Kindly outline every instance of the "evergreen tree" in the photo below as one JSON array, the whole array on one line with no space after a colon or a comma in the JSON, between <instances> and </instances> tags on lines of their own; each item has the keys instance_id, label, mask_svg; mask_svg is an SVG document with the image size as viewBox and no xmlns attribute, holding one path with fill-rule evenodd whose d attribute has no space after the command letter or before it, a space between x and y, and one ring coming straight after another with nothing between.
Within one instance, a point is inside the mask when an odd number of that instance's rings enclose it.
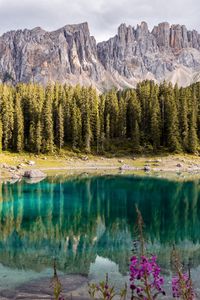
<instances>
[{"instance_id":1,"label":"evergreen tree","mask_svg":"<svg viewBox=\"0 0 200 300\"><path fill-rule=\"evenodd\" d=\"M14 151L15 149L18 153L19 152L23 151L24 147L24 124L22 108L21 101L19 93L16 93L15 98L15 102L14 121Z\"/></svg>"},{"instance_id":2,"label":"evergreen tree","mask_svg":"<svg viewBox=\"0 0 200 300\"><path fill-rule=\"evenodd\" d=\"M79 108L75 105L72 108L72 148L75 149L78 147L81 147L82 143L82 121L81 112Z\"/></svg>"},{"instance_id":3,"label":"evergreen tree","mask_svg":"<svg viewBox=\"0 0 200 300\"><path fill-rule=\"evenodd\" d=\"M196 130L196 115L194 110L193 108L190 114L189 127L188 145L188 151L191 153L195 153L197 151L198 147L198 138Z\"/></svg>"},{"instance_id":4,"label":"evergreen tree","mask_svg":"<svg viewBox=\"0 0 200 300\"><path fill-rule=\"evenodd\" d=\"M119 130L118 134L119 138L124 139L126 137L127 125L126 118L127 110L127 106L125 101L123 95L121 95L119 101L119 108L118 125Z\"/></svg>"},{"instance_id":5,"label":"evergreen tree","mask_svg":"<svg viewBox=\"0 0 200 300\"><path fill-rule=\"evenodd\" d=\"M57 120L56 126L57 124L56 129L56 143L60 151L64 144L64 118L63 109L61 104L59 104L57 110L57 117L56 122Z\"/></svg>"},{"instance_id":6,"label":"evergreen tree","mask_svg":"<svg viewBox=\"0 0 200 300\"><path fill-rule=\"evenodd\" d=\"M99 105L99 98L95 89L90 88L89 92L90 100L89 99L90 105L90 111L91 111L90 115L91 133L93 139L93 143L96 149L96 152L99 153L99 147L101 132L100 116Z\"/></svg>"},{"instance_id":7,"label":"evergreen tree","mask_svg":"<svg viewBox=\"0 0 200 300\"><path fill-rule=\"evenodd\" d=\"M13 97L13 93L12 89L5 85L4 84L2 92L1 107L1 116L3 131L3 150L7 150L12 147L13 130L14 124L14 114Z\"/></svg>"},{"instance_id":8,"label":"evergreen tree","mask_svg":"<svg viewBox=\"0 0 200 300\"><path fill-rule=\"evenodd\" d=\"M0 154L2 151L2 143L3 133L3 129L2 122L0 119Z\"/></svg>"},{"instance_id":9,"label":"evergreen tree","mask_svg":"<svg viewBox=\"0 0 200 300\"><path fill-rule=\"evenodd\" d=\"M180 152L181 150L180 139L180 135L178 118L177 105L175 101L174 100L173 86L170 84L165 88L164 94L165 100L165 131L165 137L166 145L170 151L175 152Z\"/></svg>"},{"instance_id":10,"label":"evergreen tree","mask_svg":"<svg viewBox=\"0 0 200 300\"><path fill-rule=\"evenodd\" d=\"M48 86L46 89L46 95L43 110L43 151L52 153L54 149L54 143L53 120L52 105L53 97L53 93L52 86Z\"/></svg>"},{"instance_id":11,"label":"evergreen tree","mask_svg":"<svg viewBox=\"0 0 200 300\"><path fill-rule=\"evenodd\" d=\"M135 124L133 132L133 151L137 152L140 151L140 135L139 126L137 121L136 119Z\"/></svg>"},{"instance_id":12,"label":"evergreen tree","mask_svg":"<svg viewBox=\"0 0 200 300\"><path fill-rule=\"evenodd\" d=\"M181 88L180 95L179 115L180 123L180 131L182 143L183 148L186 152L188 150L188 146L189 130L188 117L188 113L189 109L187 101L188 94L182 89Z\"/></svg>"},{"instance_id":13,"label":"evergreen tree","mask_svg":"<svg viewBox=\"0 0 200 300\"><path fill-rule=\"evenodd\" d=\"M41 122L39 119L36 126L35 135L35 149L36 153L40 154L39 153L41 152L42 146L42 129Z\"/></svg>"},{"instance_id":14,"label":"evergreen tree","mask_svg":"<svg viewBox=\"0 0 200 300\"><path fill-rule=\"evenodd\" d=\"M157 88L156 88L152 90L152 94L151 99L152 103L151 110L150 135L150 139L153 146L153 148L155 151L160 147L161 129L161 116L160 107L158 99L158 95Z\"/></svg>"},{"instance_id":15,"label":"evergreen tree","mask_svg":"<svg viewBox=\"0 0 200 300\"><path fill-rule=\"evenodd\" d=\"M200 82L185 88L174 87L166 82L158 85L151 81L145 81L138 84L136 89L127 89L123 91L112 90L100 95L91 87L71 86L56 84L45 87L35 84L19 84L15 87L0 84L0 147L4 150L12 150L20 152L24 150L37 153L44 152L52 152L55 148L60 150L66 145L79 150L102 152L111 150L112 143L118 147L128 148L131 142L133 152L150 149L157 150L163 148L169 151L182 151L196 153L199 147L200 129Z\"/></svg>"}]
</instances>

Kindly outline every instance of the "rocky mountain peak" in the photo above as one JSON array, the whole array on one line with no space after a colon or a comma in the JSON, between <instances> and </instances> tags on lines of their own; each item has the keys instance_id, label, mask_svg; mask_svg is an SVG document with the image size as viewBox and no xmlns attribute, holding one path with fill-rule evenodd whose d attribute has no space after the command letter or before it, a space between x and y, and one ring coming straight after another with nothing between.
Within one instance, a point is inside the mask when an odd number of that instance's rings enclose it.
<instances>
[{"instance_id":1,"label":"rocky mountain peak","mask_svg":"<svg viewBox=\"0 0 200 300\"><path fill-rule=\"evenodd\" d=\"M148 25L147 23L143 21L140 25L137 25L136 33L136 37L139 39L140 38L142 38L148 35L149 34Z\"/></svg>"},{"instance_id":2,"label":"rocky mountain peak","mask_svg":"<svg viewBox=\"0 0 200 300\"><path fill-rule=\"evenodd\" d=\"M4 82L37 82L45 84L50 81L54 82L58 81L64 83L74 84L79 83L86 85L94 84L100 90L114 86L118 87L133 86L140 80L151 79L158 81L169 80L180 85L185 85L200 79L200 34L195 30L189 30L183 25L175 24L170 26L169 22L163 22L154 27L152 31L149 31L147 23L143 21L134 28L123 23L118 28L117 34L108 40L97 44L95 38L90 35L89 27L87 22L79 24L67 25L55 31L49 32L39 27L29 30L28 29L12 31L4 34L0 37L0 80Z\"/></svg>"}]
</instances>

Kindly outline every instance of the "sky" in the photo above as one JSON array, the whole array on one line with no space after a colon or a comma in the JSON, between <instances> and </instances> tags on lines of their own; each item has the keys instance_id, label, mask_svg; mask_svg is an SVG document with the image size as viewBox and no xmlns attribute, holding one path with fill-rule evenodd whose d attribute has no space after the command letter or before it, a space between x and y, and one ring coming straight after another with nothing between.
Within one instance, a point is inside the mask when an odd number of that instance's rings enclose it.
<instances>
[{"instance_id":1,"label":"sky","mask_svg":"<svg viewBox=\"0 0 200 300\"><path fill-rule=\"evenodd\" d=\"M0 0L0 35L9 30L22 29L26 28L30 29L39 26L48 31L55 30L68 24L74 24L88 21L91 35L94 35L97 41L101 41L106 40L116 34L118 26L122 23L135 27L142 21L146 21L151 29L160 22L166 21L172 24L184 24L189 29L195 29L200 33L200 0Z\"/></svg>"}]
</instances>

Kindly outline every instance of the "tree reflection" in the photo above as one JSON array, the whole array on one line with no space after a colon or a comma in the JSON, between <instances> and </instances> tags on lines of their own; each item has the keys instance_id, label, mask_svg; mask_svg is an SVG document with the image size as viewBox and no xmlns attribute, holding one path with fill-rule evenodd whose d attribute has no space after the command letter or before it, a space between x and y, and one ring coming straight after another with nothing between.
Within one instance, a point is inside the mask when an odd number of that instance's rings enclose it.
<instances>
[{"instance_id":1,"label":"tree reflection","mask_svg":"<svg viewBox=\"0 0 200 300\"><path fill-rule=\"evenodd\" d=\"M170 248L174 242L182 246L185 259L192 255L194 259L194 264L198 265L200 261L199 249L200 229L200 188L199 181L181 182L176 182L168 180L127 176L112 176L86 177L82 176L69 179L63 177L49 178L39 183L31 184L24 182L19 182L15 184L0 184L0 262L10 267L41 270L45 267L51 266L53 257L57 258L59 269L69 272L88 274L90 263L94 261L97 254L103 257L107 257L118 264L122 273L126 272L131 248L131 242L134 238L135 204L137 204L143 216L146 225L145 232L151 249L159 255L161 264L168 265Z\"/></svg>"}]
</instances>

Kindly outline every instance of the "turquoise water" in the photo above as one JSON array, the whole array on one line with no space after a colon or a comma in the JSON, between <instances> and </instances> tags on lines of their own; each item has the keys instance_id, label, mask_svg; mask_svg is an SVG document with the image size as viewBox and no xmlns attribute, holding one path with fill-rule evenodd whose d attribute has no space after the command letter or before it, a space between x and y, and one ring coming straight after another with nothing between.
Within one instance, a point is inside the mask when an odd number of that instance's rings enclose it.
<instances>
[{"instance_id":1,"label":"turquoise water","mask_svg":"<svg viewBox=\"0 0 200 300\"><path fill-rule=\"evenodd\" d=\"M52 177L37 183L18 182L14 184L5 183L0 185L0 276L0 289L4 284L5 275L11 286L42 275L51 274L53 259L56 258L58 269L65 273L92 275L111 270L118 275L127 273L129 259L132 247L132 240L136 239L134 226L136 218L135 209L135 204L137 204L142 213L145 224L145 235L148 242L148 248L150 252L154 252L158 255L159 261L167 274L170 270L170 252L174 243L179 247L183 261L186 265L190 257L193 268L198 268L200 261L200 181L180 182L145 177L123 176L104 176L94 177L80 176L67 179L60 177Z\"/></svg>"}]
</instances>

